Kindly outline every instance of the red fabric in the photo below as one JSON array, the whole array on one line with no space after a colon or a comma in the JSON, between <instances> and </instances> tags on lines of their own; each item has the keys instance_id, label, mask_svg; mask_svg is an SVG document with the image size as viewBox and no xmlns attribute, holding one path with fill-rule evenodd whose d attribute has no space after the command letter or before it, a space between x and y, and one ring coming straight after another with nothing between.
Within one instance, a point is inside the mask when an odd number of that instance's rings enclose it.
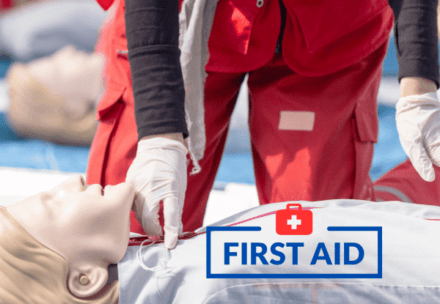
<instances>
[{"instance_id":1,"label":"red fabric","mask_svg":"<svg viewBox=\"0 0 440 304\"><path fill-rule=\"evenodd\" d=\"M249 121L255 174L260 204L294 200L319 200L340 198L375 199L369 174L373 153L373 145L377 140L378 126L376 96L382 72L381 64L388 48L385 42L377 51L349 68L330 75L318 77L306 77L293 72L285 63L281 55L276 55L265 66L250 73L248 83L250 94L250 114ZM230 118L244 73L224 73L208 72L205 89L205 116L207 140L205 155L201 162L202 170L199 174L189 176L185 205L188 219L193 214L192 222L197 220L201 223L206 202L220 162ZM315 113L315 121L313 131L301 131L279 130L280 111L311 111Z\"/></svg>"},{"instance_id":2,"label":"red fabric","mask_svg":"<svg viewBox=\"0 0 440 304\"><path fill-rule=\"evenodd\" d=\"M374 187L380 189L379 187L387 189L392 189L390 194L390 190L375 190L377 198L384 201L394 200L401 201L400 197L392 193L392 190L397 190L397 193L402 193L414 203L420 204L440 206L440 167L434 166L436 178L433 182L427 182L422 179L414 168L409 160L407 160L400 164L382 176L374 183Z\"/></svg>"},{"instance_id":3,"label":"red fabric","mask_svg":"<svg viewBox=\"0 0 440 304\"><path fill-rule=\"evenodd\" d=\"M28 3L29 2L35 2L40 0L0 0L0 10L8 10L18 6L24 5Z\"/></svg>"},{"instance_id":4,"label":"red fabric","mask_svg":"<svg viewBox=\"0 0 440 304\"><path fill-rule=\"evenodd\" d=\"M105 10L106 10L113 4L114 0L97 0L98 4Z\"/></svg>"},{"instance_id":5,"label":"red fabric","mask_svg":"<svg viewBox=\"0 0 440 304\"><path fill-rule=\"evenodd\" d=\"M373 144L377 139L376 95L381 75L381 64L386 52L387 40L380 46L371 47L377 50L349 67L328 75L313 77L301 75L292 70L288 61L280 55L273 55L277 36L273 35L264 40L250 40L249 44L238 44L237 48L249 54L231 58L224 62L226 67L231 62L241 59L245 62L256 60L259 66L263 60L265 65L252 71L249 75L249 87L251 94L250 124L256 181L261 204L291 200L316 200L342 198L374 199L369 172L373 150ZM106 79L106 91L99 102L97 115L100 122L90 153L87 173L88 183L116 184L124 181L126 173L136 153L137 139L129 63L125 54L126 47L124 16L124 0L117 0L115 17L111 25L105 29ZM240 85L244 79L245 73L219 73L208 70L205 95L205 116L207 140L205 156L200 163L203 169L200 174L188 176L188 186L182 218L185 231L193 231L202 225L206 204L221 158L227 134L227 130ZM281 111L313 111L317 115L313 132L277 130ZM260 22L252 22L251 36L260 34L263 38L273 28L279 28L279 19L265 29L270 11L263 9L257 17ZM132 215L131 231L142 233L142 229ZM245 35L249 34L247 22L239 22L237 26ZM213 44L210 39L211 54L221 51L219 44ZM278 1L266 1L268 7ZM275 6L273 14L280 14ZM261 53L256 52L257 46L261 47Z\"/></svg>"},{"instance_id":6,"label":"red fabric","mask_svg":"<svg viewBox=\"0 0 440 304\"><path fill-rule=\"evenodd\" d=\"M0 8L9 8L13 6L13 1L11 0L2 0L0 3Z\"/></svg>"},{"instance_id":7,"label":"red fabric","mask_svg":"<svg viewBox=\"0 0 440 304\"><path fill-rule=\"evenodd\" d=\"M361 0L354 3L350 0L327 1L317 0L284 0L287 12L287 16L282 47L284 59L290 68L300 74L310 76L319 76L335 72L351 65L370 54L387 40L393 23L393 14L387 0ZM264 5L259 9L256 5L257 1L249 2L238 0L219 0L209 42L210 56L206 70L220 72L244 72L254 70L262 66L270 60L275 49L280 27L280 10L278 1L264 1Z\"/></svg>"},{"instance_id":8,"label":"red fabric","mask_svg":"<svg viewBox=\"0 0 440 304\"><path fill-rule=\"evenodd\" d=\"M136 153L137 143L137 134L134 113L134 106L130 70L126 53L127 49L125 34L124 7L124 0L116 0L117 9L112 21L103 28L98 46L100 52L104 52L106 60L104 71L104 76L106 83L106 89L98 104L97 111L97 118L100 122L90 151L87 172L87 184L114 185L125 181L126 173ZM131 232L144 233L142 228L135 218L134 213L131 211Z\"/></svg>"}]
</instances>

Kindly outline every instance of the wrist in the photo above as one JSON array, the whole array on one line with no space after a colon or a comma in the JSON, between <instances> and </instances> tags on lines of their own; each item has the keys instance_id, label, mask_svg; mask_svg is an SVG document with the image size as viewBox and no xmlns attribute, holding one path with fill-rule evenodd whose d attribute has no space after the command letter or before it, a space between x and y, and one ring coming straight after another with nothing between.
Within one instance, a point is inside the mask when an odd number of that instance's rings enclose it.
<instances>
[{"instance_id":1,"label":"wrist","mask_svg":"<svg viewBox=\"0 0 440 304\"><path fill-rule=\"evenodd\" d=\"M185 145L185 147L187 146L186 142L183 137L183 134L181 133L163 133L165 134L161 134L149 135L141 138L140 140L156 138L164 138L178 141Z\"/></svg>"},{"instance_id":2,"label":"wrist","mask_svg":"<svg viewBox=\"0 0 440 304\"><path fill-rule=\"evenodd\" d=\"M161 148L177 148L181 150L184 154L188 154L188 147L186 142L183 138L182 133L165 133L163 134L151 135L141 138L138 143L138 153L152 149Z\"/></svg>"},{"instance_id":3,"label":"wrist","mask_svg":"<svg viewBox=\"0 0 440 304\"><path fill-rule=\"evenodd\" d=\"M396 113L396 117L401 113L417 108L420 109L426 109L427 106L431 111L435 108L440 108L440 103L436 92L430 92L425 94L417 95L410 95L405 97L401 97L397 103L395 107L397 112Z\"/></svg>"},{"instance_id":4,"label":"wrist","mask_svg":"<svg viewBox=\"0 0 440 304\"><path fill-rule=\"evenodd\" d=\"M425 78L417 77L403 77L400 82L400 98L401 98L413 95L422 95L428 93L436 92L437 88L435 82L431 80Z\"/></svg>"}]
</instances>

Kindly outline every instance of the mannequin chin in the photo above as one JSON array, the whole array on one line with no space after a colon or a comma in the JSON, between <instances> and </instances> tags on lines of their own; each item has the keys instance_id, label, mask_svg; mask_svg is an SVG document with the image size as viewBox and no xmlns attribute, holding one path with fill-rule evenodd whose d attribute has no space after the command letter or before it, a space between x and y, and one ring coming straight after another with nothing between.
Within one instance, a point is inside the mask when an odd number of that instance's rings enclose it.
<instances>
[{"instance_id":1,"label":"mannequin chin","mask_svg":"<svg viewBox=\"0 0 440 304\"><path fill-rule=\"evenodd\" d=\"M129 214L134 198L134 189L129 183L124 183L114 186L106 186L104 190L100 185L86 185L82 177L78 176L65 181L50 191L40 193L17 204L0 209L2 213L0 224L0 240L5 246L0 243L0 248L4 249L8 246L6 239L2 241L2 236L18 239L23 238L23 248L32 243L31 248L41 247L41 256L48 257L43 260L51 260L60 267L57 271L65 275L64 281L64 287L55 287L63 289L71 295L88 303L102 303L96 301L111 294L117 295L118 289L111 290L106 285L108 277L108 266L119 262L124 255L129 241L130 225ZM21 248L12 249L5 249L10 252L17 252L9 257L14 260L14 255L23 255L14 250ZM18 276L25 272L20 261ZM0 282L0 298L4 289ZM42 281L47 278L41 269ZM31 270L33 277L38 276L35 270ZM0 267L0 278L3 273ZM29 259L34 260L31 253ZM13 268L10 273L16 273Z\"/></svg>"}]
</instances>

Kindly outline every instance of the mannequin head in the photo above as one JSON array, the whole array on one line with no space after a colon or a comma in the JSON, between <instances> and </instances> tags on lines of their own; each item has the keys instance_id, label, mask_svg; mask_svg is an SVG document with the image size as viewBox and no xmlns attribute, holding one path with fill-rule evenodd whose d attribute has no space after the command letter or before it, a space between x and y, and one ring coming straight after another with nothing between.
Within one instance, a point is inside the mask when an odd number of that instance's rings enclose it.
<instances>
[{"instance_id":1,"label":"mannequin head","mask_svg":"<svg viewBox=\"0 0 440 304\"><path fill-rule=\"evenodd\" d=\"M68 266L67 287L71 294L79 298L89 298L99 293L106 284L108 277L108 266L121 260L126 250L129 241L130 225L129 214L134 196L134 189L130 184L124 183L114 186L106 186L104 190L100 185L86 185L82 177L78 176L65 181L50 191L40 193L12 206L6 207L9 213L35 240L64 258Z\"/></svg>"},{"instance_id":2,"label":"mannequin head","mask_svg":"<svg viewBox=\"0 0 440 304\"><path fill-rule=\"evenodd\" d=\"M97 128L95 104L104 89L102 74L104 63L103 57L98 53L88 54L78 50L71 46L67 46L50 56L34 60L28 63L14 62L8 70L6 77L6 81L8 85L9 107L6 113L9 124L15 133L25 137L38 138L58 143L77 145L89 145L92 141Z\"/></svg>"}]
</instances>

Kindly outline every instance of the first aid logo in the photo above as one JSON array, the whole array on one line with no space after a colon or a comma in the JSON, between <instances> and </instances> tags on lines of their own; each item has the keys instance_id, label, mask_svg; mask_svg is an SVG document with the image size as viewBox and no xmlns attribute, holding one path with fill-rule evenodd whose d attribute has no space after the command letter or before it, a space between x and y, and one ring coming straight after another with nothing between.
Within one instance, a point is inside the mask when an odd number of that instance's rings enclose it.
<instances>
[{"instance_id":1,"label":"first aid logo","mask_svg":"<svg viewBox=\"0 0 440 304\"><path fill-rule=\"evenodd\" d=\"M277 211L276 214L276 233L280 235L310 235L313 230L313 213L309 210L303 210L301 204L287 204L286 209ZM292 209L292 207L296 207L298 209Z\"/></svg>"},{"instance_id":2,"label":"first aid logo","mask_svg":"<svg viewBox=\"0 0 440 304\"><path fill-rule=\"evenodd\" d=\"M299 203L287 203L280 209L271 211L227 226L208 226L206 233L207 251L206 278L242 278L325 279L355 279L382 278L382 226L372 226L338 225L344 218L340 216L340 210L304 208ZM257 224L253 226L243 226L246 224Z\"/></svg>"}]
</instances>

